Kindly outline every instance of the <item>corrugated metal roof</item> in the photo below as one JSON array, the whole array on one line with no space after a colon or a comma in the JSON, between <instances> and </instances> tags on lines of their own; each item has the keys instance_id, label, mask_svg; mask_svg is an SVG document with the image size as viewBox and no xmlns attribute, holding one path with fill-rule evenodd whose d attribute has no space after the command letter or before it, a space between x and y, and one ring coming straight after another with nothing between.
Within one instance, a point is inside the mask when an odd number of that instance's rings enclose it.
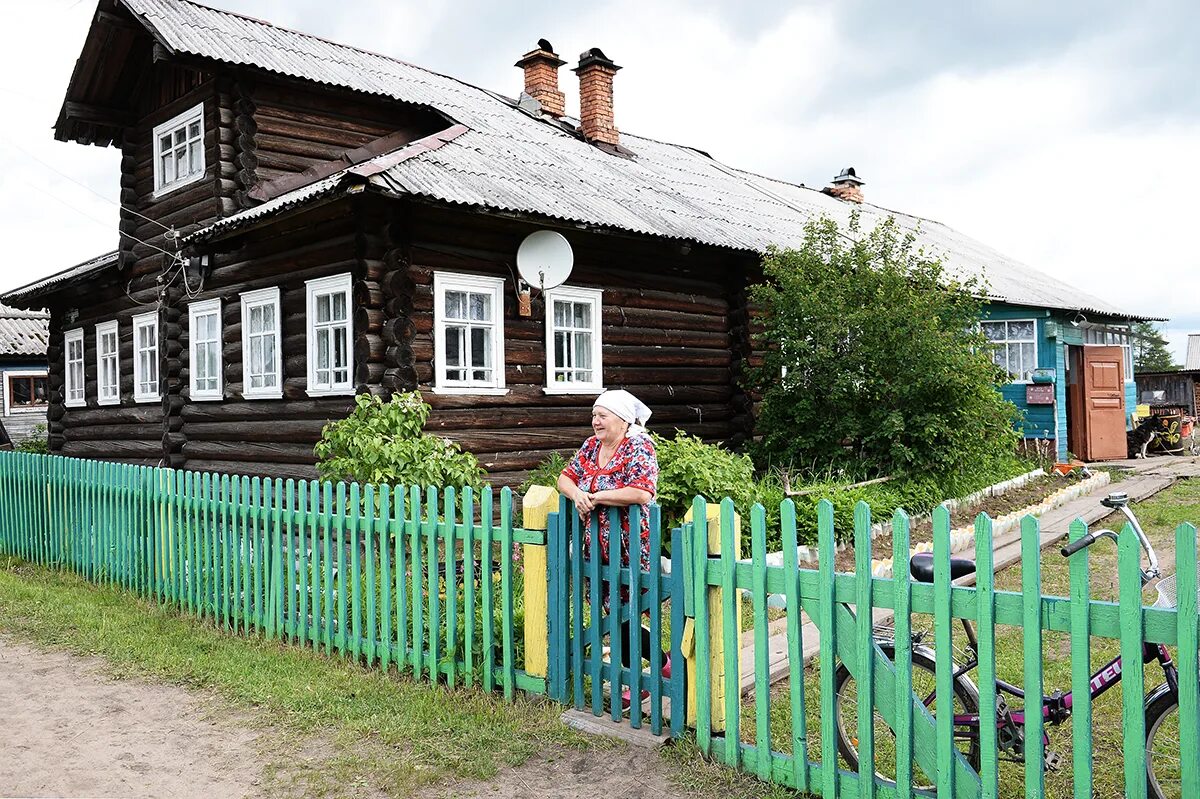
<instances>
[{"instance_id":1,"label":"corrugated metal roof","mask_svg":"<svg viewBox=\"0 0 1200 799\"><path fill-rule=\"evenodd\" d=\"M18 309L0 305L0 356L45 356L48 342L48 313Z\"/></svg>"},{"instance_id":2,"label":"corrugated metal roof","mask_svg":"<svg viewBox=\"0 0 1200 799\"><path fill-rule=\"evenodd\" d=\"M118 261L118 252L112 251L96 257L40 280L12 290L0 296L0 301L12 304L28 305L32 301L52 289L75 282L116 265Z\"/></svg>"},{"instance_id":3,"label":"corrugated metal roof","mask_svg":"<svg viewBox=\"0 0 1200 799\"><path fill-rule=\"evenodd\" d=\"M956 277L980 277L988 283L987 298L1011 303L1141 318L1012 259L941 224L868 204L851 205L814 190L727 167L695 149L622 133L622 145L636 153L634 158L615 157L559 127L516 108L511 101L458 80L385 56L362 51L184 0L122 0L170 49L233 64L247 64L285 75L434 107L470 129L445 145L401 160L369 178L379 189L452 203L527 214L756 252L771 246L796 247L803 239L805 223L826 214L843 224L856 209L866 230L891 215L917 238L918 245L940 256ZM328 194L352 173L362 174L369 161L220 222L190 238L195 241Z\"/></svg>"},{"instance_id":4,"label":"corrugated metal roof","mask_svg":"<svg viewBox=\"0 0 1200 799\"><path fill-rule=\"evenodd\" d=\"M1200 370L1200 334L1189 334L1184 368L1187 370Z\"/></svg>"}]
</instances>

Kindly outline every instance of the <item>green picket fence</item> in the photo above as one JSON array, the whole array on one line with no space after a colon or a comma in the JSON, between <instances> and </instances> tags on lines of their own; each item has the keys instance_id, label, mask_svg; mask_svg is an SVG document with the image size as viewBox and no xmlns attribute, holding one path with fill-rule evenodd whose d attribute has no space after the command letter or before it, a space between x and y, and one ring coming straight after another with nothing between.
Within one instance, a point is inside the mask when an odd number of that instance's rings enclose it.
<instances>
[{"instance_id":1,"label":"green picket fence","mask_svg":"<svg viewBox=\"0 0 1200 799\"><path fill-rule=\"evenodd\" d=\"M902 510L893 518L894 577L870 578L870 509L861 502L854 513L855 573L835 573L834 514L829 502L819 504L819 571L797 568L795 510L790 500L782 505L783 566L767 565L765 511L757 505L750 511L751 559L739 562L734 541L735 509L728 499L720 506L721 552L715 556L701 528L689 522L682 530L691 565L689 616L695 618L697 681L696 741L706 756L773 781L824 797L1009 796L1041 797L1045 794L1044 719L1036 698L1023 722L1023 785L1001 784L1000 758L1013 758L1013 696L1001 705L996 689L997 624L1021 628L1024 662L1022 688L1028 697L1043 697L1043 630L1070 633L1072 761L1061 765L1072 770L1074 796L1093 796L1091 682L1114 677L1093 677L1092 642L1099 637L1118 640L1123 663L1139 664L1121 671L1124 796L1147 796L1147 759L1155 766L1163 796L1200 797L1197 701L1197 547L1195 527L1181 524L1176 534L1177 608L1144 607L1139 570L1140 546L1128 524L1119 537L1119 602L1090 599L1087 549L1073 556L1070 568L1071 597L1042 596L1037 519L1027 517L1022 528L1022 592L997 591L993 585L991 520L981 515L976 524L977 587L953 585L950 570L950 517L944 508L934 513L934 582L915 582L909 574L909 522ZM1147 744L1146 681L1141 663L1151 662L1160 644L1178 648L1178 708L1151 721L1159 736ZM753 731L740 730L743 699L738 688L739 631L736 604L738 593L749 593L754 633ZM771 690L768 669L768 597L782 595L789 661L788 679ZM960 619L972 620L978 630L978 668L970 675L963 673L950 635ZM802 661L805 616L819 631L819 686L806 691ZM714 732L712 647L719 638L724 642L724 729ZM806 712L817 701L820 758L811 757ZM789 729L772 728L776 702L788 703ZM857 754L857 770L839 756L839 730ZM923 619L934 630L933 641L913 641L913 630ZM880 609L894 612L894 626L882 635L875 618ZM721 612L714 617L707 597L721 590ZM1079 521L1072 527L1072 541L1087 534ZM703 518L704 504L698 498L693 518Z\"/></svg>"},{"instance_id":2,"label":"green picket fence","mask_svg":"<svg viewBox=\"0 0 1200 799\"><path fill-rule=\"evenodd\" d=\"M516 689L545 694L545 677L528 675L521 666L514 612L513 544L545 544L546 531L515 528L511 489L501 490L497 509L492 491L410 489L240 477L22 453L0 453L0 551L51 567L72 570L97 583L122 587L240 633L254 632L359 660L386 670L392 666L421 678L481 685L511 698Z\"/></svg>"}]
</instances>

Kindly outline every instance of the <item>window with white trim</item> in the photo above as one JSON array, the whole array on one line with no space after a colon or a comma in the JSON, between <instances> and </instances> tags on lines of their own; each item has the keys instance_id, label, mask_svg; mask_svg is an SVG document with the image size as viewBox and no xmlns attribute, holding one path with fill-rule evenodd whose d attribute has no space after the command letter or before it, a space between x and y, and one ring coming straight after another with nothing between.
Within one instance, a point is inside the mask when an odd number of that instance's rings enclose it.
<instances>
[{"instance_id":1,"label":"window with white trim","mask_svg":"<svg viewBox=\"0 0 1200 799\"><path fill-rule=\"evenodd\" d=\"M223 399L221 299L215 299L192 303L189 307L189 345L190 399L195 400L218 400Z\"/></svg>"},{"instance_id":2,"label":"window with white trim","mask_svg":"<svg viewBox=\"0 0 1200 799\"><path fill-rule=\"evenodd\" d=\"M1109 327L1090 327L1083 330L1084 345L1109 346L1121 346L1123 350L1124 379L1126 383L1135 382L1133 358L1133 350L1127 328L1122 326L1113 326Z\"/></svg>"},{"instance_id":3,"label":"window with white trim","mask_svg":"<svg viewBox=\"0 0 1200 799\"><path fill-rule=\"evenodd\" d=\"M349 394L354 392L353 382L351 296L352 276L348 273L307 281L307 350L308 376L307 393L311 396Z\"/></svg>"},{"instance_id":4,"label":"window with white trim","mask_svg":"<svg viewBox=\"0 0 1200 799\"><path fill-rule=\"evenodd\" d=\"M153 128L155 194L164 193L199 180L205 174L204 130L203 119L204 107L202 103Z\"/></svg>"},{"instance_id":5,"label":"window with white trim","mask_svg":"<svg viewBox=\"0 0 1200 799\"><path fill-rule=\"evenodd\" d=\"M64 332L64 404L69 407L77 407L85 405L85 363L83 332L81 328Z\"/></svg>"},{"instance_id":6,"label":"window with white trim","mask_svg":"<svg viewBox=\"0 0 1200 799\"><path fill-rule=\"evenodd\" d=\"M15 410L34 409L44 409L48 403L48 394L47 387L48 379L46 370L14 370L3 372L3 412L5 416L11 415Z\"/></svg>"},{"instance_id":7,"label":"window with white trim","mask_svg":"<svg viewBox=\"0 0 1200 799\"><path fill-rule=\"evenodd\" d=\"M243 396L248 399L259 398L282 398L282 375L280 345L280 291L278 287L271 287L241 294L242 343L243 359Z\"/></svg>"},{"instance_id":8,"label":"window with white trim","mask_svg":"<svg viewBox=\"0 0 1200 799\"><path fill-rule=\"evenodd\" d=\"M568 391L596 392L601 389L603 380L601 360L602 347L601 334L602 293L600 289L560 287L545 292L546 312L547 392Z\"/></svg>"},{"instance_id":9,"label":"window with white trim","mask_svg":"<svg viewBox=\"0 0 1200 799\"><path fill-rule=\"evenodd\" d=\"M114 321L96 325L97 379L97 400L100 405L120 404L120 382L118 323Z\"/></svg>"},{"instance_id":10,"label":"window with white trim","mask_svg":"<svg viewBox=\"0 0 1200 799\"><path fill-rule=\"evenodd\" d=\"M487 392L502 391L505 385L503 343L503 278L436 272L434 276L435 310L435 387L444 390L471 392Z\"/></svg>"},{"instance_id":11,"label":"window with white trim","mask_svg":"<svg viewBox=\"0 0 1200 799\"><path fill-rule=\"evenodd\" d=\"M1019 320L990 320L981 322L982 331L992 346L992 357L996 365L1007 372L1013 382L1020 383L1031 382L1033 372L1037 367L1036 334L1036 321L1031 319Z\"/></svg>"},{"instance_id":12,"label":"window with white trim","mask_svg":"<svg viewBox=\"0 0 1200 799\"><path fill-rule=\"evenodd\" d=\"M134 316L132 320L133 334L134 402L151 402L160 400L158 372L158 315L156 311Z\"/></svg>"}]
</instances>

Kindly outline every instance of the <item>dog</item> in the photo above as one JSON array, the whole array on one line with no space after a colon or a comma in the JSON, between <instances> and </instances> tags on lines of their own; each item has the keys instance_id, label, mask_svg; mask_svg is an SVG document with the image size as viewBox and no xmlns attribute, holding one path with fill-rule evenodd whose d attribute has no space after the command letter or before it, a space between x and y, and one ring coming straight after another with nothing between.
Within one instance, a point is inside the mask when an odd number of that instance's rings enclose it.
<instances>
[{"instance_id":1,"label":"dog","mask_svg":"<svg viewBox=\"0 0 1200 799\"><path fill-rule=\"evenodd\" d=\"M1147 455L1147 449L1159 434L1157 428L1157 420L1153 417L1148 417L1127 433L1127 450L1129 458L1145 459Z\"/></svg>"}]
</instances>

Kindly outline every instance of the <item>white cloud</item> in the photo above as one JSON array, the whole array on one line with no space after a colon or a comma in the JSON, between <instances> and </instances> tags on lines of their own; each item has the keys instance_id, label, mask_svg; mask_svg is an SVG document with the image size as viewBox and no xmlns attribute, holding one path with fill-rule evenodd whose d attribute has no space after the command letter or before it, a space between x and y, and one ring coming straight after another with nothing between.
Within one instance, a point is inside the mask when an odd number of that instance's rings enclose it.
<instances>
[{"instance_id":1,"label":"white cloud","mask_svg":"<svg viewBox=\"0 0 1200 799\"><path fill-rule=\"evenodd\" d=\"M867 198L882 205L937 219L1035 267L1138 313L1179 317L1171 329L1173 349L1182 360L1186 326L1200 331L1200 317L1182 283L1200 267L1190 239L1192 187L1200 184L1200 122L1179 103L1162 102L1167 50L1145 44L1177 37L1168 12L1091 26L1088 36L1063 24L1057 39L1025 52L1012 27L1013 42L982 41L976 58L968 41L954 40L953 57L928 51L930 37L911 24L889 37L863 37L841 3L756 7L754 25L717 4L629 0L541 8L345 0L334 10L318 0L215 0L222 7L408 60L511 96L520 90L520 73L511 64L541 36L549 37L569 64L560 74L570 111L577 108L577 82L569 70L581 50L597 45L625 69L616 78L616 125L625 131L702 148L728 164L817 186L851 164L867 179ZM10 111L0 131L0 204L8 258L0 289L23 284L115 245L118 151L53 142L51 128L94 8L94 0L15 4L0 40L0 99ZM941 37L955 37L954 19L930 19ZM104 200L32 159L31 154L96 191Z\"/></svg>"}]
</instances>

